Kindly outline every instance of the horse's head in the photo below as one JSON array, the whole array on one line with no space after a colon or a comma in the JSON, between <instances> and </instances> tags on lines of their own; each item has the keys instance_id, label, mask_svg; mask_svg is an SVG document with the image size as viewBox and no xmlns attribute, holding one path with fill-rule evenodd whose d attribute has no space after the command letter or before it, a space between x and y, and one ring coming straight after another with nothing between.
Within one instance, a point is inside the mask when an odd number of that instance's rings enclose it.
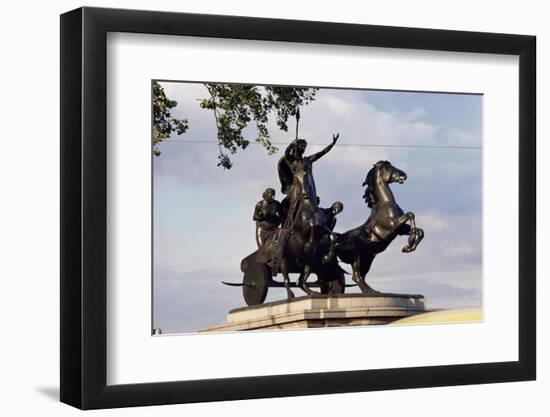
<instances>
[{"instance_id":1,"label":"horse's head","mask_svg":"<svg viewBox=\"0 0 550 417\"><path fill-rule=\"evenodd\" d=\"M405 172L395 167L388 161L380 161L375 164L375 169L376 167L379 171L380 176L383 182L390 183L397 182L401 184L408 178Z\"/></svg>"},{"instance_id":2,"label":"horse's head","mask_svg":"<svg viewBox=\"0 0 550 417\"><path fill-rule=\"evenodd\" d=\"M374 191L376 178L380 178L382 182L387 184L397 182L401 184L408 178L405 172L393 166L389 161L382 160L374 164L372 169L368 173L366 178L362 185L367 187L363 196L369 207L372 207L374 203Z\"/></svg>"}]
</instances>

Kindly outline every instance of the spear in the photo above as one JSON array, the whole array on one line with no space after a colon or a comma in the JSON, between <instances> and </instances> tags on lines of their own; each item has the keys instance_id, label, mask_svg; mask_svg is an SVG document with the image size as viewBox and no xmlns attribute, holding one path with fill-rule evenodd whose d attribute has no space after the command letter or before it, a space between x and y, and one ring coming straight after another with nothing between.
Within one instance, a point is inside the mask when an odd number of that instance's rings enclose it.
<instances>
[{"instance_id":1,"label":"spear","mask_svg":"<svg viewBox=\"0 0 550 417\"><path fill-rule=\"evenodd\" d=\"M298 131L299 127L300 113L299 107L297 107L296 112L296 139L298 139Z\"/></svg>"}]
</instances>

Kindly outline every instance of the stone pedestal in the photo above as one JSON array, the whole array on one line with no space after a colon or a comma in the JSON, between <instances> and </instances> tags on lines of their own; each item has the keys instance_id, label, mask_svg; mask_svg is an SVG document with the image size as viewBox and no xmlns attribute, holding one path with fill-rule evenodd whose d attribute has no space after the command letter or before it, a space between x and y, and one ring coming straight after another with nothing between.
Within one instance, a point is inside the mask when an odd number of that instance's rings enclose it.
<instances>
[{"instance_id":1,"label":"stone pedestal","mask_svg":"<svg viewBox=\"0 0 550 417\"><path fill-rule=\"evenodd\" d=\"M374 325L386 324L398 319L425 312L425 298L421 295L395 294L380 294L369 296L361 294L321 295L316 294L296 298L292 300L285 300L231 310L228 315L227 323L199 330L201 332L286 329Z\"/></svg>"}]
</instances>

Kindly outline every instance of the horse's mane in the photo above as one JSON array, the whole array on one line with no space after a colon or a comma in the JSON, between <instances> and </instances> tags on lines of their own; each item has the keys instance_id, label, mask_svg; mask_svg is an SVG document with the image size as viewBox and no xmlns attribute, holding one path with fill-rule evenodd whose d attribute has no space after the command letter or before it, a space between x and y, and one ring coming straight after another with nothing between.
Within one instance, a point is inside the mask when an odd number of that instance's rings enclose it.
<instances>
[{"instance_id":1,"label":"horse's mane","mask_svg":"<svg viewBox=\"0 0 550 417\"><path fill-rule=\"evenodd\" d=\"M369 208L372 208L375 203L376 205L374 190L374 183L375 177L377 170L390 163L387 161L383 161L382 160L374 164L367 174L362 186L367 186L363 195L363 199L364 199Z\"/></svg>"}]
</instances>

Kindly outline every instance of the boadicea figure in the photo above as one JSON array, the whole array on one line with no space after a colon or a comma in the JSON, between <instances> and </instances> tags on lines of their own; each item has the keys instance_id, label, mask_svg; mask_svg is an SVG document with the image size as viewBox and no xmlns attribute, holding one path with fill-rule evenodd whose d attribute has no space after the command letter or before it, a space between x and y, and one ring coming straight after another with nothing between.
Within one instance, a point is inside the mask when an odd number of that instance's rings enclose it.
<instances>
[{"instance_id":1,"label":"boadicea figure","mask_svg":"<svg viewBox=\"0 0 550 417\"><path fill-rule=\"evenodd\" d=\"M258 248L262 246L267 241L273 238L273 234L276 232L278 227L281 223L280 212L281 206L279 202L274 198L276 193L273 188L268 188L262 193L263 200L257 203L254 210L253 219L256 223L256 240Z\"/></svg>"},{"instance_id":2,"label":"boadicea figure","mask_svg":"<svg viewBox=\"0 0 550 417\"><path fill-rule=\"evenodd\" d=\"M288 196L282 201L283 216L285 220L285 227L291 228L296 218L297 214L303 207L312 213L316 214L315 219L318 224L323 220L318 212L318 200L316 188L312 170L314 163L329 152L334 146L339 138L339 134L333 135L332 143L319 152L308 156L304 156L307 146L307 141L304 139L297 139L290 143L286 149L283 157L279 160L278 167L278 171L282 193Z\"/></svg>"},{"instance_id":3,"label":"boadicea figure","mask_svg":"<svg viewBox=\"0 0 550 417\"><path fill-rule=\"evenodd\" d=\"M294 297L289 285L289 272L297 268L302 270L297 285L308 294L312 293L307 284L307 279L313 268L317 269L335 259L335 235L326 226L327 220L323 211L319 208L317 192L313 174L313 163L328 153L337 142L340 134L333 134L332 143L319 152L306 156L307 143L306 139L296 139L287 146L284 156L279 160L278 171L282 192L288 196L282 201L282 211L283 225L278 237L275 254L272 259L272 266L274 275L280 270L283 276L284 283L289 298Z\"/></svg>"},{"instance_id":4,"label":"boadicea figure","mask_svg":"<svg viewBox=\"0 0 550 417\"><path fill-rule=\"evenodd\" d=\"M338 261L351 265L353 280L364 295L375 295L379 293L366 283L365 278L376 255L384 251L398 235L408 236L408 241L401 251L408 253L415 251L424 236L424 231L416 226L414 213L401 210L389 186L393 183L404 183L408 176L388 161L379 161L370 169L363 184L366 188L363 197L370 210L370 216L363 224L344 233L335 233L336 217L343 209L343 204L337 200L330 208L320 208L312 169L313 163L328 153L334 147L339 137L337 133L332 139L332 143L319 152L305 157L307 142L303 139L297 139L288 145L277 166L282 192L287 196L279 203L274 199L275 191L268 188L263 194L264 199L256 205L254 219L257 223L257 243L259 248L241 261L241 269L244 274L243 283L224 283L235 286L242 286L244 299L248 305L260 304L264 302L269 287L285 287L288 299L295 297L290 287L299 287L307 294L314 293L307 281L311 273L317 275L317 281L310 286L319 288L322 294L342 294L346 289L345 274ZM290 273L298 274L298 280L290 282ZM283 283L274 279L280 272L283 277Z\"/></svg>"}]
</instances>

